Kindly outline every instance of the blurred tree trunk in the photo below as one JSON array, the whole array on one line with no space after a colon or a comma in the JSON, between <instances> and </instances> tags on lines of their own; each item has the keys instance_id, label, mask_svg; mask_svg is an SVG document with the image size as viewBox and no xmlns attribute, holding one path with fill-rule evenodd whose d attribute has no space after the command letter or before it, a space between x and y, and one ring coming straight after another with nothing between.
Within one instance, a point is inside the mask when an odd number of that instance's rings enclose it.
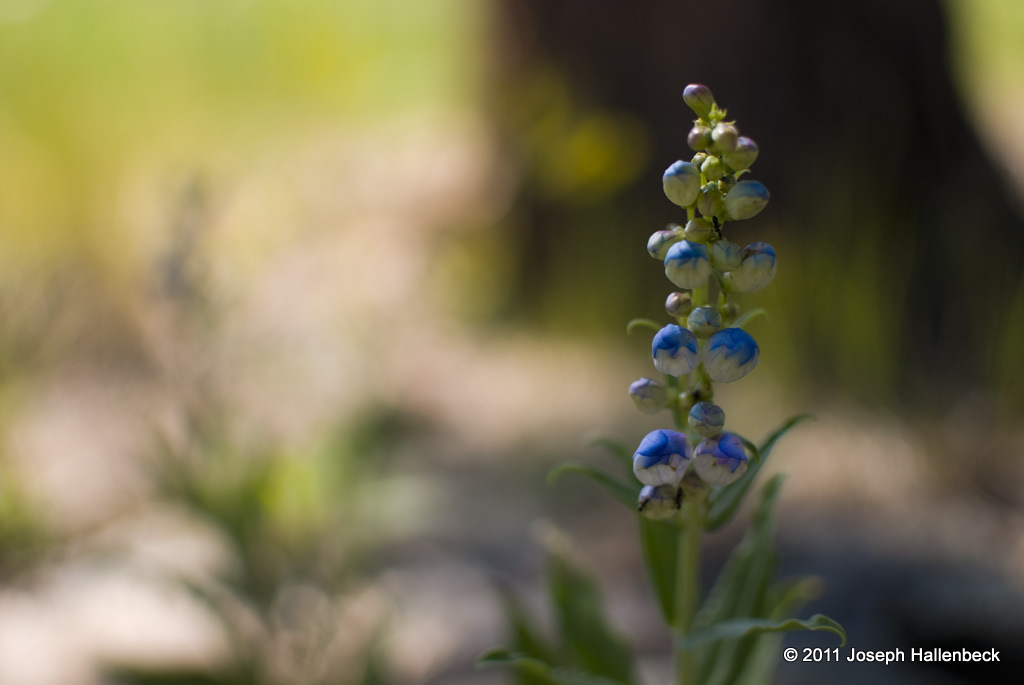
<instances>
[{"instance_id":1,"label":"blurred tree trunk","mask_svg":"<svg viewBox=\"0 0 1024 685\"><path fill-rule=\"evenodd\" d=\"M705 83L763 152L752 174L772 190L772 205L755 220L727 228L739 244L762 238L780 243L780 279L768 292L773 315L784 318L790 333L786 341L805 378L877 396L932 402L982 384L1001 391L1005 399L1022 402L1024 365L1012 350L1024 346L1024 331L1007 322L1024 320L1024 225L1012 210L1010 191L969 126L951 77L947 20L939 0L739 0L719 4L691 1L499 0L491 99L495 119L522 180L508 223L521 242L514 310L541 315L552 306L597 298L601 316L660 315L655 306L669 288L642 248L648 234L681 216L660 194L660 172L673 161L693 155L685 141L692 115L679 97L687 82ZM580 134L595 119L607 123L604 137Z\"/></svg>"}]
</instances>

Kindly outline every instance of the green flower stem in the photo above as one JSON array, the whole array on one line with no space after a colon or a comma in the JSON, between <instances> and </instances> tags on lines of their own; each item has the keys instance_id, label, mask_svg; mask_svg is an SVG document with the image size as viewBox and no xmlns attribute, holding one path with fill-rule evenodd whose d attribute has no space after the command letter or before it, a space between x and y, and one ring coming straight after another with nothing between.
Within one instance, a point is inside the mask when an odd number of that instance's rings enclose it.
<instances>
[{"instance_id":1,"label":"green flower stem","mask_svg":"<svg viewBox=\"0 0 1024 685\"><path fill-rule=\"evenodd\" d=\"M684 411L680 401L680 392L685 387L686 383L680 379L665 373L664 377L666 386L670 393L670 401L668 407L670 410L676 430L684 431L686 427L686 411Z\"/></svg>"},{"instance_id":2,"label":"green flower stem","mask_svg":"<svg viewBox=\"0 0 1024 685\"><path fill-rule=\"evenodd\" d=\"M690 632L698 606L701 539L703 530L701 516L702 498L691 497L684 501L681 510L682 524L680 528L678 544L678 571L676 591L677 610L675 631L676 635L675 647L676 685L696 685L696 666L695 655L692 650L682 649L682 639Z\"/></svg>"}]
</instances>

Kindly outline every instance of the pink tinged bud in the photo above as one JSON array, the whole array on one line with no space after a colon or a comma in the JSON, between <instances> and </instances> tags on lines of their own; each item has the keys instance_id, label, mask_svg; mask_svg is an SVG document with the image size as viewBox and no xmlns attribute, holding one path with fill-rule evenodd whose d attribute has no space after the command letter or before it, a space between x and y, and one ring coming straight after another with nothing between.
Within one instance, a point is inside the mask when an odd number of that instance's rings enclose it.
<instances>
[{"instance_id":1,"label":"pink tinged bud","mask_svg":"<svg viewBox=\"0 0 1024 685\"><path fill-rule=\"evenodd\" d=\"M663 189L668 199L678 206L686 208L692 205L700 194L701 180L699 169L692 164L680 160L668 167L663 175Z\"/></svg>"},{"instance_id":2,"label":"pink tinged bud","mask_svg":"<svg viewBox=\"0 0 1024 685\"><path fill-rule=\"evenodd\" d=\"M687 137L687 142L690 148L697 152L703 151L712 143L712 134L711 129L703 125L697 124L690 131Z\"/></svg>"},{"instance_id":3,"label":"pink tinged bud","mask_svg":"<svg viewBox=\"0 0 1024 685\"><path fill-rule=\"evenodd\" d=\"M692 309L692 298L689 294L677 292L673 292L668 295L666 299L665 306L666 312L671 316L679 318L687 316Z\"/></svg>"},{"instance_id":4,"label":"pink tinged bud","mask_svg":"<svg viewBox=\"0 0 1024 685\"><path fill-rule=\"evenodd\" d=\"M712 139L717 149L724 153L731 152L737 147L739 136L738 130L734 125L725 123L718 123L712 131Z\"/></svg>"},{"instance_id":5,"label":"pink tinged bud","mask_svg":"<svg viewBox=\"0 0 1024 685\"><path fill-rule=\"evenodd\" d=\"M707 118L711 113L716 104L714 97L711 92L706 86L699 84L690 84L684 89L683 96L684 102L700 117Z\"/></svg>"},{"instance_id":6,"label":"pink tinged bud","mask_svg":"<svg viewBox=\"0 0 1024 685\"><path fill-rule=\"evenodd\" d=\"M645 377L637 380L630 385L629 392L637 407L644 413L653 414L658 412L665 408L668 403L668 393L666 388L656 381Z\"/></svg>"},{"instance_id":7,"label":"pink tinged bud","mask_svg":"<svg viewBox=\"0 0 1024 685\"><path fill-rule=\"evenodd\" d=\"M736 184L724 197L724 209L728 220L741 220L751 218L759 213L767 204L770 198L770 194L763 184L757 181L744 180Z\"/></svg>"}]
</instances>

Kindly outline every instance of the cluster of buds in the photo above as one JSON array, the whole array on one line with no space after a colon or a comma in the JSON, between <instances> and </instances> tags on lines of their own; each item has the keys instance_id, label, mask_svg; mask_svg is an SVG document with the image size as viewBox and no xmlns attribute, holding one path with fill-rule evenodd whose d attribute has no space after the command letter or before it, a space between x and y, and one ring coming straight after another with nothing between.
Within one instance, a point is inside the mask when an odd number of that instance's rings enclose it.
<instances>
[{"instance_id":1,"label":"cluster of buds","mask_svg":"<svg viewBox=\"0 0 1024 685\"><path fill-rule=\"evenodd\" d=\"M759 348L753 337L739 326L740 307L732 298L737 293L752 293L764 289L776 275L776 257L772 246L757 241L742 248L725 238L723 228L727 222L751 218L760 212L769 200L769 192L760 182L742 179L758 156L758 147L752 139L740 135L734 122L726 121L726 112L718 107L708 87L690 84L683 93L684 101L697 115L687 141L695 153L690 161L674 162L662 175L666 197L688 212L686 225L672 224L649 237L648 250L653 258L663 261L666 276L679 290L668 295L665 310L674 321L655 333L651 348L654 367L664 375L663 382L644 377L630 385L630 393L640 410L652 414L668 409L676 418L676 430L660 429L649 433L640 444L633 458L633 471L643 485L638 504L639 511L652 518L669 518L679 509L686 492L732 483L746 471L748 459L742 438L725 430L725 412L713 402L714 383L733 382L747 375L758 364Z\"/></svg>"}]
</instances>

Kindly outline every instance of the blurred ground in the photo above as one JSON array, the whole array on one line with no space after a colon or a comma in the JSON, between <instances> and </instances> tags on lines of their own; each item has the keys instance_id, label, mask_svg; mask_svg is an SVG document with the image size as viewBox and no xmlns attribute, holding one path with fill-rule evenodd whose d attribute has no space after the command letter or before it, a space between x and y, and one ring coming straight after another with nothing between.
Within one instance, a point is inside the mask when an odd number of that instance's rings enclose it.
<instances>
[{"instance_id":1,"label":"blurred ground","mask_svg":"<svg viewBox=\"0 0 1024 685\"><path fill-rule=\"evenodd\" d=\"M624 388L647 369L644 337L618 338L623 322L609 320L607 337L595 343L520 326L489 310L508 287L505 254L518 249L512 237L493 232L516 184L467 85L446 88L437 73L470 82L484 20L456 1L405 24L399 4L312 3L289 11L274 3L227 3L210 16L190 3L149 18L124 3L1 3L0 218L3 241L0 409L0 685L108 685L113 667L209 673L238 649L221 617L237 617L245 637L273 652L266 668L282 682L334 671L340 682L358 682L370 661L392 683L504 683L503 674L473 669L475 656L506 637L492 582L498 577L514 586L543 619L541 537L547 524L567 529L598 570L613 615L642 654L649 683L665 672L667 640L643 581L631 516L582 480L543 485L548 468L557 461L605 459L587 440L600 433L632 442L659 422L634 413ZM854 646L869 649L953 639L933 627L953 625L976 640L1024 645L1024 461L1024 427L988 432L989 400L969 397L941 422L918 422L908 414L807 393L779 377L767 348L759 372L721 395L740 431L756 438L790 415L810 408L818 418L784 439L772 467L789 474L780 511L786 572L822 575L826 596L814 607L845 622ZM247 539L245 524L199 492L173 489L163 478L168 463L196 467L194 487L245 499L250 465L270 465L252 494L269 550ZM1015 175L1020 100L996 80L978 114L986 138ZM1002 682L994 677L935 671L827 671L783 667L780 682ZM251 572L250 605L223 608L203 592L234 592ZM161 19L172 38L189 34L185 66L167 69L175 41L154 39ZM730 529L709 542L709 566L717 564L737 532ZM379 33L355 48L353 22L369 18ZM79 47L61 40L80 26L96 26ZM356 100L378 103L360 117L340 119ZM329 640L317 664L300 657L318 639ZM66 79L67 64L110 50ZM145 90L156 69L167 89ZM632 227L639 250L650 227ZM153 53L128 65L148 41ZM96 139L81 131L110 124ZM436 58L411 68L421 53Z\"/></svg>"}]
</instances>

